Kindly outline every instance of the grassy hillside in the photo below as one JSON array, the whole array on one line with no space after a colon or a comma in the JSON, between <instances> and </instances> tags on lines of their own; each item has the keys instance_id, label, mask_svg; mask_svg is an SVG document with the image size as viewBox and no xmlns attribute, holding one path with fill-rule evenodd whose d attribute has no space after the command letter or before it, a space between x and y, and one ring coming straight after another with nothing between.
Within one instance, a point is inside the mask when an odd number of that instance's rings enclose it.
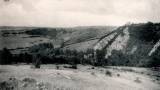
<instances>
[{"instance_id":1,"label":"grassy hillside","mask_svg":"<svg viewBox=\"0 0 160 90\"><path fill-rule=\"evenodd\" d=\"M36 45L40 43L50 42L51 43L56 47L60 47L61 45L71 47L69 46L73 46L70 44L82 43L90 40L99 37L105 33L112 31L115 27L108 26L104 27L82 27L64 28L47 28L29 27L11 27L3 26L5 27L0 27L0 38L1 44L0 49L6 47L17 52L18 50L18 53L20 49L25 49L34 45ZM87 49L88 47L86 45ZM81 47L84 48L86 48L85 47Z\"/></svg>"}]
</instances>

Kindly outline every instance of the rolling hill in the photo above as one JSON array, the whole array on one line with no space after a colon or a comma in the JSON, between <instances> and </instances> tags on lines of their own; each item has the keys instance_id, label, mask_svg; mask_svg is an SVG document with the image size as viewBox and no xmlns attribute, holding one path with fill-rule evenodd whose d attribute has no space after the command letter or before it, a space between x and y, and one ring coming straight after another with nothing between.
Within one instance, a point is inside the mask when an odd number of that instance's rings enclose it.
<instances>
[{"instance_id":1,"label":"rolling hill","mask_svg":"<svg viewBox=\"0 0 160 90\"><path fill-rule=\"evenodd\" d=\"M92 43L87 45L89 46L88 47L85 45L80 48L89 48L93 42L93 41L107 33L108 33L114 30L117 27L107 26L91 26L81 27L63 28L54 28L36 27L20 27L2 26L4 27L0 27L0 45L1 43L0 49L4 48L4 47L8 48L13 51L12 52L16 53L23 52L27 51L27 48L32 47L30 46L36 45L40 43L52 43L55 47L59 47L63 45L63 47L73 48L71 47L75 45L74 44L82 43L86 43L88 41Z\"/></svg>"}]
</instances>

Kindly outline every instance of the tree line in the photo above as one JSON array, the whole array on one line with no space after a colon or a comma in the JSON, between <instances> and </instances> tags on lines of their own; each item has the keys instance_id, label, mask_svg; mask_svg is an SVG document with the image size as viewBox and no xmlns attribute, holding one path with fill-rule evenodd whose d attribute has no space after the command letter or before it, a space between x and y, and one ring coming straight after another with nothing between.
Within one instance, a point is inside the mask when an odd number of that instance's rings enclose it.
<instances>
[{"instance_id":1,"label":"tree line","mask_svg":"<svg viewBox=\"0 0 160 90\"><path fill-rule=\"evenodd\" d=\"M9 64L23 63L39 65L40 64L69 64L73 65L80 64L86 65L85 64L97 66L104 66L108 65L117 66L137 66L138 62L139 64L138 60L136 61L129 58L132 56L128 56L120 51L113 51L111 56L109 56L107 60L105 57L105 51L103 50L98 50L88 49L84 52L85 51L80 51L65 49L65 50L61 48L54 48L54 46L50 43L44 43L37 45L33 46L30 48L28 53L12 54L9 49L5 48L4 49L0 51L0 64L4 64L2 65ZM141 67L142 66L146 66L155 67L160 65L160 48L158 48L158 49L154 55L150 57L146 57L150 59L146 62L148 63L142 63ZM144 64L146 65L143 65Z\"/></svg>"},{"instance_id":2,"label":"tree line","mask_svg":"<svg viewBox=\"0 0 160 90\"><path fill-rule=\"evenodd\" d=\"M72 50L66 49L65 50L61 48L54 48L54 46L50 43L41 43L43 44L36 45L29 48L28 52L17 54L12 54L9 49L5 48L4 49L0 51L0 64L10 64L21 63L25 63L29 64L32 63L39 62L43 64L84 64L97 65L101 66L100 65L104 64L102 59L104 59L104 54L99 50L96 51L97 53L95 56L95 51L93 49L87 49L85 52L83 51Z\"/></svg>"}]
</instances>

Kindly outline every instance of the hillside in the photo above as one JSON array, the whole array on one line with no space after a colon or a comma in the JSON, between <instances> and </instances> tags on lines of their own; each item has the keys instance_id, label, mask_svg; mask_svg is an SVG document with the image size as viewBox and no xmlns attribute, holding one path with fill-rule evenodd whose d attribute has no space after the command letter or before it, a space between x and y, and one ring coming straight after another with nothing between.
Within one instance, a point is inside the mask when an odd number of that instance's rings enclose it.
<instances>
[{"instance_id":1,"label":"hillside","mask_svg":"<svg viewBox=\"0 0 160 90\"><path fill-rule=\"evenodd\" d=\"M117 28L118 29L109 34L104 36L98 40L98 41L94 47L95 51L96 49L105 50L106 52L106 57L109 61L109 62L113 63L113 65L120 60L122 64L127 63L131 65L137 63L137 66L141 65L147 62L147 60L151 57L149 57L151 52L152 53L156 50L159 45L158 42L160 38L160 24L154 23L156 24L151 23L147 23L143 24L135 24L127 25Z\"/></svg>"},{"instance_id":2,"label":"hillside","mask_svg":"<svg viewBox=\"0 0 160 90\"><path fill-rule=\"evenodd\" d=\"M6 47L13 51L14 53L18 53L22 51L23 52L27 51L27 48L32 47L30 46L36 45L42 43L52 43L55 47L59 47L63 45L63 47L70 45L72 46L71 44L81 43L92 40L92 39L96 39L100 37L104 34L110 32L116 28L117 27L107 26L94 26L82 27L64 28L50 28L32 27L14 27L2 26L4 27L0 27L0 45L1 43L0 49ZM85 45L84 47L80 47L82 48L86 47ZM91 46L90 44L87 46ZM91 42L92 44L92 41Z\"/></svg>"}]
</instances>

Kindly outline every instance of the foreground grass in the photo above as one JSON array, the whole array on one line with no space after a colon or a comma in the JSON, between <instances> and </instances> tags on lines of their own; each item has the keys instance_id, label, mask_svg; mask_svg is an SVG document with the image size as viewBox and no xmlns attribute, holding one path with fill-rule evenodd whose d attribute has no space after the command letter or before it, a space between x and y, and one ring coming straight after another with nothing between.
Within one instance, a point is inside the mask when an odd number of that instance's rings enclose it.
<instances>
[{"instance_id":1,"label":"foreground grass","mask_svg":"<svg viewBox=\"0 0 160 90\"><path fill-rule=\"evenodd\" d=\"M124 68L118 67L114 67L104 68L100 67L86 66L78 65L77 69L68 68L66 68L70 66L66 65L42 65L40 69L34 69L29 65L2 65L4 66L0 66L0 82L1 80L0 86L2 90L8 90L5 88L9 88L9 90L160 90L160 84L158 84L158 80L157 80L153 78L146 74L149 72L147 69L143 68L136 68L122 67ZM138 72L144 72L142 73L136 73Z\"/></svg>"}]
</instances>

